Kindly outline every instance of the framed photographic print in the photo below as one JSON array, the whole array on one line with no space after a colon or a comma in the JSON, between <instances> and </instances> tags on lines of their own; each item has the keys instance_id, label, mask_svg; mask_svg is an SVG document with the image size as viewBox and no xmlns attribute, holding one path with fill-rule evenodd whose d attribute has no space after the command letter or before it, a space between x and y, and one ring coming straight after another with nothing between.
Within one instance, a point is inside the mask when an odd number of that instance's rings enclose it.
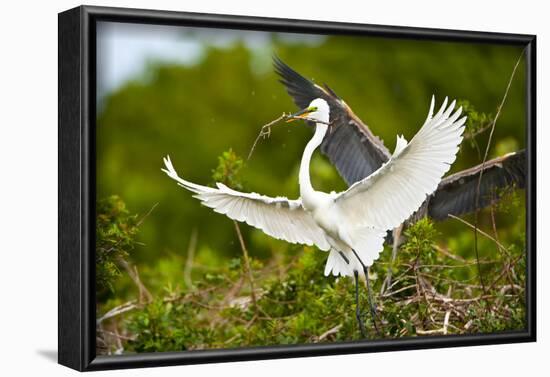
<instances>
[{"instance_id":1,"label":"framed photographic print","mask_svg":"<svg viewBox=\"0 0 550 377\"><path fill-rule=\"evenodd\" d=\"M535 35L522 35L81 6L59 14L59 363L81 371L106 369L535 341Z\"/></svg>"}]
</instances>

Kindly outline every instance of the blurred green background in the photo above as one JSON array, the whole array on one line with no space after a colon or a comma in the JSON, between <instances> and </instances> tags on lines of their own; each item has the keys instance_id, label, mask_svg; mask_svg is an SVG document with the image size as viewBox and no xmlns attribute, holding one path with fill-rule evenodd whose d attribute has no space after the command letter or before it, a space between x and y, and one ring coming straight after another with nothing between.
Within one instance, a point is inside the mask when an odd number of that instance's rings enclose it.
<instances>
[{"instance_id":1,"label":"blurred green background","mask_svg":"<svg viewBox=\"0 0 550 377\"><path fill-rule=\"evenodd\" d=\"M397 133L410 140L425 119L431 95L435 94L438 104L446 97L468 100L480 112L495 113L504 93L513 67L521 53L520 47L452 42L437 42L349 36L310 36L249 31L221 31L193 28L174 28L143 25L99 24L98 30L97 194L98 199L115 194L122 198L131 212L144 215L157 204L141 225L138 240L140 244L132 254L132 260L138 267L150 289L157 291L168 285L182 284L183 267L192 232L197 231L196 265L207 269L226 264L230 259L241 256L241 250L230 220L204 207L186 191L179 187L161 171L163 157L169 154L179 174L190 181L202 184L212 184L212 173L222 152L230 148L245 158L261 126L296 107L272 70L272 57L274 53L301 74L320 83L326 83L351 106L355 113L393 150ZM295 122L274 127L271 139L261 141L243 170L244 190L298 198L297 175L301 153L312 132L305 125ZM496 127L490 158L525 147L525 65L521 62ZM300 249L292 248L247 226L241 226L244 237L253 258L267 259L280 253L301 253ZM462 253L472 255L472 231L453 220L437 224L442 240ZM320 190L341 190L346 187L327 159L317 153L311 167L313 185ZM497 219L503 240L524 231L525 210L521 207ZM452 172L481 163L481 155L470 143L464 142ZM140 45L140 40L153 29L155 39L148 45ZM476 138L483 151L489 134L485 132ZM480 238L480 250L495 249L489 242ZM481 217L481 228L490 228L488 215Z\"/></svg>"}]
</instances>

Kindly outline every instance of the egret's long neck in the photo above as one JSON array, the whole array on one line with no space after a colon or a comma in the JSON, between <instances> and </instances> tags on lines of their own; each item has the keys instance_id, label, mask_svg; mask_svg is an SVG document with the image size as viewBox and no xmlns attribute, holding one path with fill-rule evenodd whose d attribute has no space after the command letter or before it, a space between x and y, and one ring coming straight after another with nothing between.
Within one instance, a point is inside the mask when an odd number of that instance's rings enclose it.
<instances>
[{"instance_id":1,"label":"egret's long neck","mask_svg":"<svg viewBox=\"0 0 550 377\"><path fill-rule=\"evenodd\" d=\"M322 142L327 130L327 125L321 123L317 123L316 128L314 135L311 139L306 146L302 156L299 174L299 178L300 194L305 204L308 200L314 194L314 190L311 184L309 170L311 158L315 150Z\"/></svg>"}]
</instances>

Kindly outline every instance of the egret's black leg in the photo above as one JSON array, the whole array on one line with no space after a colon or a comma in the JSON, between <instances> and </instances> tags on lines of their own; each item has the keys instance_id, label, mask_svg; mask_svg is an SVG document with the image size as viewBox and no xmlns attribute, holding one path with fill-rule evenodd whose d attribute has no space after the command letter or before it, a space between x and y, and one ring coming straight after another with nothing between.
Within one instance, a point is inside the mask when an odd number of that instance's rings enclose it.
<instances>
[{"instance_id":1,"label":"egret's black leg","mask_svg":"<svg viewBox=\"0 0 550 377\"><path fill-rule=\"evenodd\" d=\"M360 329L361 333L364 338L366 338L366 331L363 320L362 320L359 302L359 284L358 271L354 270L355 286L355 290L356 312L356 316ZM342 251L339 251L340 256L342 257L345 262L349 265L349 260L346 256Z\"/></svg>"},{"instance_id":2,"label":"egret's black leg","mask_svg":"<svg viewBox=\"0 0 550 377\"><path fill-rule=\"evenodd\" d=\"M366 282L367 286L369 302L370 309L375 329L376 329L377 333L379 333L376 322L376 319L380 320L377 314L376 305L373 298L369 280L368 275L369 271L369 267L367 267L365 271Z\"/></svg>"},{"instance_id":3,"label":"egret's black leg","mask_svg":"<svg viewBox=\"0 0 550 377\"><path fill-rule=\"evenodd\" d=\"M359 282L358 271L354 269L355 286L355 290L356 312L356 318L358 322L362 337L367 338L366 331L361 315L361 314L359 302Z\"/></svg>"},{"instance_id":4,"label":"egret's black leg","mask_svg":"<svg viewBox=\"0 0 550 377\"><path fill-rule=\"evenodd\" d=\"M359 284L358 271L354 269L355 286L355 290L356 312L356 319L357 319L362 336L365 338L367 337L365 328L364 323L362 319L361 314L359 302ZM349 265L349 260L346 256L342 251L338 251L340 255L346 263L347 264Z\"/></svg>"},{"instance_id":5,"label":"egret's black leg","mask_svg":"<svg viewBox=\"0 0 550 377\"><path fill-rule=\"evenodd\" d=\"M377 326L376 319L378 319L377 313L375 307L369 280L369 270L367 266L363 263L361 259L357 253L353 248L352 250L354 254L357 258L362 266L365 276L367 286L369 306L370 308L373 324L376 331L379 336L381 334L380 333Z\"/></svg>"},{"instance_id":6,"label":"egret's black leg","mask_svg":"<svg viewBox=\"0 0 550 377\"><path fill-rule=\"evenodd\" d=\"M342 251L339 251L340 256L343 258L347 265L348 264L349 266L349 260L346 256Z\"/></svg>"}]
</instances>

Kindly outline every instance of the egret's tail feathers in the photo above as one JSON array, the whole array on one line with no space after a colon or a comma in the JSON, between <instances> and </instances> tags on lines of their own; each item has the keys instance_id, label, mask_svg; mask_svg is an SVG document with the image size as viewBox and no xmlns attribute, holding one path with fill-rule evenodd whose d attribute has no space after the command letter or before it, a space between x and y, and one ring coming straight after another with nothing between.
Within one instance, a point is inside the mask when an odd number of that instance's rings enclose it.
<instances>
[{"instance_id":1,"label":"egret's tail feathers","mask_svg":"<svg viewBox=\"0 0 550 377\"><path fill-rule=\"evenodd\" d=\"M331 249L325 266L324 275L327 276L331 275L337 276L341 275L342 276L350 276L353 275L353 271L350 275L349 258L347 262L337 250Z\"/></svg>"},{"instance_id":2,"label":"egret's tail feathers","mask_svg":"<svg viewBox=\"0 0 550 377\"><path fill-rule=\"evenodd\" d=\"M365 266L370 267L378 257L383 249L384 239L386 235L386 231L377 229L370 227L361 227L352 230L349 234L351 240L352 246ZM360 268L362 266L354 255L354 260Z\"/></svg>"},{"instance_id":3,"label":"egret's tail feathers","mask_svg":"<svg viewBox=\"0 0 550 377\"><path fill-rule=\"evenodd\" d=\"M387 232L369 227L359 227L350 232L348 238L351 245L365 266L368 267L372 265L374 261L378 258L383 248L384 238ZM355 270L361 275L363 275L363 266L352 250L343 251L348 259L347 263L337 250L332 249L329 255L325 268L325 276L331 275L338 276L353 276Z\"/></svg>"}]
</instances>

